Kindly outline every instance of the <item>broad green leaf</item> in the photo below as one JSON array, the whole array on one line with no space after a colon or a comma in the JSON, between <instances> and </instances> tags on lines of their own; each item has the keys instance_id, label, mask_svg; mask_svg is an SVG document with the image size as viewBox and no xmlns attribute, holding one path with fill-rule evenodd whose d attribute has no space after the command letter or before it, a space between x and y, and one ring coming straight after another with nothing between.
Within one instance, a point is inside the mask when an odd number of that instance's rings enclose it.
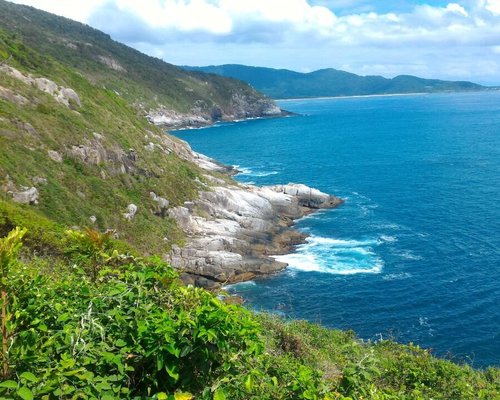
<instances>
[{"instance_id":1,"label":"broad green leaf","mask_svg":"<svg viewBox=\"0 0 500 400\"><path fill-rule=\"evenodd\" d=\"M171 368L167 365L165 365L165 368L169 376L173 378L176 381L178 381L180 376L177 370L177 366L175 365L174 364Z\"/></svg>"},{"instance_id":2,"label":"broad green leaf","mask_svg":"<svg viewBox=\"0 0 500 400\"><path fill-rule=\"evenodd\" d=\"M176 392L174 395L174 399L177 400L191 400L195 397L190 393L184 392ZM167 397L163 398L166 399L167 399ZM160 399L159 395L158 398L159 399Z\"/></svg>"},{"instance_id":3,"label":"broad green leaf","mask_svg":"<svg viewBox=\"0 0 500 400\"><path fill-rule=\"evenodd\" d=\"M215 391L213 396L213 400L226 400L226 396L223 390L219 388Z\"/></svg>"},{"instance_id":4,"label":"broad green leaf","mask_svg":"<svg viewBox=\"0 0 500 400\"><path fill-rule=\"evenodd\" d=\"M166 400L168 399L168 395L166 394L167 393L161 392L157 394L157 399L160 400Z\"/></svg>"},{"instance_id":5,"label":"broad green leaf","mask_svg":"<svg viewBox=\"0 0 500 400\"><path fill-rule=\"evenodd\" d=\"M21 387L17 392L18 396L22 398L24 400L33 400L34 398L32 391L26 387Z\"/></svg>"},{"instance_id":6,"label":"broad green leaf","mask_svg":"<svg viewBox=\"0 0 500 400\"><path fill-rule=\"evenodd\" d=\"M69 313L65 313L61 314L57 319L57 322L64 322L69 319Z\"/></svg>"},{"instance_id":7,"label":"broad green leaf","mask_svg":"<svg viewBox=\"0 0 500 400\"><path fill-rule=\"evenodd\" d=\"M192 346L187 346L185 347L184 347L180 355L180 357L184 357L192 351Z\"/></svg>"},{"instance_id":8,"label":"broad green leaf","mask_svg":"<svg viewBox=\"0 0 500 400\"><path fill-rule=\"evenodd\" d=\"M251 375L248 375L245 381L245 387L247 390L247 391L251 392L253 388L253 380Z\"/></svg>"},{"instance_id":9,"label":"broad green leaf","mask_svg":"<svg viewBox=\"0 0 500 400\"><path fill-rule=\"evenodd\" d=\"M122 347L126 346L127 343L122 339L118 339L117 341L116 339L115 345L118 347Z\"/></svg>"},{"instance_id":10,"label":"broad green leaf","mask_svg":"<svg viewBox=\"0 0 500 400\"><path fill-rule=\"evenodd\" d=\"M40 380L32 373L30 372L25 372L20 375L20 378L36 383Z\"/></svg>"},{"instance_id":11,"label":"broad green leaf","mask_svg":"<svg viewBox=\"0 0 500 400\"><path fill-rule=\"evenodd\" d=\"M3 388L14 389L18 387L18 383L12 380L8 380L0 383L0 388Z\"/></svg>"}]
</instances>

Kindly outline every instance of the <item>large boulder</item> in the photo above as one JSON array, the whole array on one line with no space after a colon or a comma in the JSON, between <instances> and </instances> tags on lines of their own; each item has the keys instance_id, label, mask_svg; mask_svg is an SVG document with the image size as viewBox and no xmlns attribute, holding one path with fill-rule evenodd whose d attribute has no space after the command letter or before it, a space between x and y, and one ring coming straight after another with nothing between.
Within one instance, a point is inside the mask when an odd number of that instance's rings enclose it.
<instances>
[{"instance_id":1,"label":"large boulder","mask_svg":"<svg viewBox=\"0 0 500 400\"><path fill-rule=\"evenodd\" d=\"M23 188L23 190L15 192L12 192L13 200L18 203L25 204L35 205L38 204L39 200L39 193L37 188L36 187L33 187L29 188Z\"/></svg>"}]
</instances>

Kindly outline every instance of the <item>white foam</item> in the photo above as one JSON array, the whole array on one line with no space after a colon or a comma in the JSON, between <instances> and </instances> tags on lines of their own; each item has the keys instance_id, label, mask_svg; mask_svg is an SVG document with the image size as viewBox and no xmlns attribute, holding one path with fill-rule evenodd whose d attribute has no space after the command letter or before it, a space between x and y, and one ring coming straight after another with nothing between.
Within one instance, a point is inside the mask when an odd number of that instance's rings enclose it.
<instances>
[{"instance_id":1,"label":"white foam","mask_svg":"<svg viewBox=\"0 0 500 400\"><path fill-rule=\"evenodd\" d=\"M230 284L224 286L224 289L228 290L237 289L241 289L242 287L255 286L257 282L253 281L244 281L242 282L241 282Z\"/></svg>"},{"instance_id":2,"label":"white foam","mask_svg":"<svg viewBox=\"0 0 500 400\"><path fill-rule=\"evenodd\" d=\"M264 177L278 174L280 172L276 171L265 171L263 172L256 172L251 174L252 176L259 177Z\"/></svg>"},{"instance_id":3,"label":"white foam","mask_svg":"<svg viewBox=\"0 0 500 400\"><path fill-rule=\"evenodd\" d=\"M244 167L239 166L241 165L233 165L233 169L234 168L238 171L237 175L252 175L253 173L253 172L250 168Z\"/></svg>"},{"instance_id":4,"label":"white foam","mask_svg":"<svg viewBox=\"0 0 500 400\"><path fill-rule=\"evenodd\" d=\"M385 242L389 242L390 243L398 241L397 237L388 235L381 235L380 237L381 241Z\"/></svg>"},{"instance_id":5,"label":"white foam","mask_svg":"<svg viewBox=\"0 0 500 400\"><path fill-rule=\"evenodd\" d=\"M396 273L388 274L383 276L383 279L389 281L397 280L401 280L406 279L411 277L413 276L409 273L405 272L401 273Z\"/></svg>"},{"instance_id":6,"label":"white foam","mask_svg":"<svg viewBox=\"0 0 500 400\"><path fill-rule=\"evenodd\" d=\"M415 254L408 250L404 250L406 251L403 251L395 254L398 256L407 260L418 261L424 259L420 256Z\"/></svg>"},{"instance_id":7,"label":"white foam","mask_svg":"<svg viewBox=\"0 0 500 400\"><path fill-rule=\"evenodd\" d=\"M238 165L234 165L233 167L238 171L237 175L240 176L262 177L265 177L278 174L280 172L276 171L263 171L257 172L250 168L246 167L242 167Z\"/></svg>"},{"instance_id":8,"label":"white foam","mask_svg":"<svg viewBox=\"0 0 500 400\"><path fill-rule=\"evenodd\" d=\"M290 269L311 272L316 272L345 275L364 273L380 273L383 266L383 262L375 253L372 247L378 244L377 240L353 240L337 239L315 236L311 236L306 239L306 243L298 246L295 253L277 256L273 257L278 261L287 263Z\"/></svg>"}]
</instances>

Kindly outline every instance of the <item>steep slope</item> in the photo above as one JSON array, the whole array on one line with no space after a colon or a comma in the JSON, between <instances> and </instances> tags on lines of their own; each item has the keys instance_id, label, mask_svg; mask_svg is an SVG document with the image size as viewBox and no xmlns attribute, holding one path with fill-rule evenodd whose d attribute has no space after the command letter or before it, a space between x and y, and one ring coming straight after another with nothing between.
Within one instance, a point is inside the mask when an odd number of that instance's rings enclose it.
<instances>
[{"instance_id":1,"label":"steep slope","mask_svg":"<svg viewBox=\"0 0 500 400\"><path fill-rule=\"evenodd\" d=\"M273 103L242 82L197 72L188 72L155 58L147 56L131 48L113 40L106 34L83 24L29 7L14 4L0 0L0 27L10 34L14 34L22 38L24 43L42 54L49 56L66 65L70 65L94 83L115 91L136 109L149 116L151 120L159 124L174 126L183 125L206 125L215 121L279 115L280 111Z\"/></svg>"},{"instance_id":2,"label":"steep slope","mask_svg":"<svg viewBox=\"0 0 500 400\"><path fill-rule=\"evenodd\" d=\"M0 225L5 231L23 219L26 223L43 216L63 226L93 226L99 229L113 229L133 247L147 253L167 251L173 243L182 244L184 235L176 225L162 210L162 198L174 206L196 197L204 179L198 167L188 160L191 154L187 145L165 134L134 111L125 100L113 91L92 83L75 70L33 51L20 41L0 31L0 59L10 58L0 66Z\"/></svg>"},{"instance_id":3,"label":"steep slope","mask_svg":"<svg viewBox=\"0 0 500 400\"><path fill-rule=\"evenodd\" d=\"M6 233L16 225L30 226L30 247L54 253L62 246L63 229L76 226L80 229L88 227L101 231L111 230L124 244L139 254L160 254L183 272L183 280L206 286L219 286L223 283L248 279L284 268L285 264L276 262L269 256L283 251L304 240L303 236L288 230L292 220L301 216L308 210L337 206L340 200L301 185L262 189L239 186L226 175L217 173L228 169L203 156L193 152L186 143L164 133L141 116L117 93L90 81L73 68L41 55L13 37L0 31L0 96L0 233ZM59 238L41 237L35 233L46 231L40 226L50 226L50 231L55 230Z\"/></svg>"},{"instance_id":4,"label":"steep slope","mask_svg":"<svg viewBox=\"0 0 500 400\"><path fill-rule=\"evenodd\" d=\"M243 80L259 91L273 98L325 97L384 94L409 93L424 93L454 91L470 91L487 90L488 88L474 83L461 81L455 82L431 79L425 79L412 76L403 75L390 79L379 76L361 76L347 72L333 69L323 69L308 73L300 73L283 69L277 69L239 65L222 65L218 66L192 67L182 67L187 70L200 71Z\"/></svg>"}]
</instances>

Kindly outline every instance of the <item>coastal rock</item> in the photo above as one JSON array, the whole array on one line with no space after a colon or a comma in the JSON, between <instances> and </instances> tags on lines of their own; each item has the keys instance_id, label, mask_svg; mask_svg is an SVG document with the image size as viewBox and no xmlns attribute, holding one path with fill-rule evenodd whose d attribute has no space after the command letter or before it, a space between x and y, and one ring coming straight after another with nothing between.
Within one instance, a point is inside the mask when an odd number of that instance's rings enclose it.
<instances>
[{"instance_id":1,"label":"coastal rock","mask_svg":"<svg viewBox=\"0 0 500 400\"><path fill-rule=\"evenodd\" d=\"M320 191L302 184L294 184L290 183L286 185L275 185L268 188L278 193L284 193L295 197L301 206L313 209L330 208L340 204L342 200L334 196L331 196Z\"/></svg>"},{"instance_id":2,"label":"coastal rock","mask_svg":"<svg viewBox=\"0 0 500 400\"><path fill-rule=\"evenodd\" d=\"M210 104L204 100L197 100L192 108L187 113L180 113L161 105L155 109L152 109L146 112L147 119L152 123L169 129L190 128L197 128L211 125L220 121L229 121L253 118L274 117L288 114L276 105L273 100L266 98L256 98L254 94L243 90L238 90L232 93L228 104L222 106L216 103ZM145 110L143 105L137 105L141 109Z\"/></svg>"},{"instance_id":3,"label":"coastal rock","mask_svg":"<svg viewBox=\"0 0 500 400\"><path fill-rule=\"evenodd\" d=\"M296 245L304 242L305 235L290 229L294 219L299 218L316 209L334 207L341 203L341 200L304 185L290 184L281 186L259 187L248 185L220 186L212 187L210 191L202 191L192 207L175 207L168 210L168 215L176 220L179 226L188 236L188 240L184 248L174 247L168 256L170 263L187 274L203 278L203 282L209 281L221 284L241 281L276 272L285 268L286 264L274 260L270 256L288 252ZM195 215L194 210L201 210L203 216ZM199 285L201 280L193 278Z\"/></svg>"}]
</instances>

